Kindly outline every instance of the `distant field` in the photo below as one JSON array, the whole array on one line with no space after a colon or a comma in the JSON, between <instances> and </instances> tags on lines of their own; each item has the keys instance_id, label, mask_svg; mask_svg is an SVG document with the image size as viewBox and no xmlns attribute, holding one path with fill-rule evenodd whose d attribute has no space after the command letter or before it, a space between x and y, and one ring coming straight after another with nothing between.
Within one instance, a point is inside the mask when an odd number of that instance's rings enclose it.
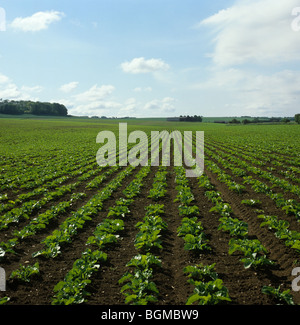
<instances>
[{"instance_id":1,"label":"distant field","mask_svg":"<svg viewBox=\"0 0 300 325\"><path fill-rule=\"evenodd\" d=\"M168 122L163 119L126 119L116 120L65 118L6 118L0 120L0 265L6 272L6 292L0 292L0 304L80 304L115 305L134 304L171 305L200 304L267 305L300 303L300 293L291 289L293 268L300 267L300 125L227 125L210 123ZM119 122L128 123L128 132L142 130L149 136L153 130L205 131L205 172L198 178L186 178L184 168L171 166L150 167L132 166L98 167L95 154L101 145L96 143L97 132L109 130L118 135ZM290 290L289 294L280 295L266 290L268 286L281 291ZM204 266L211 266L210 274ZM214 283L215 292L209 291ZM204 289L202 296L196 293Z\"/></svg>"}]
</instances>

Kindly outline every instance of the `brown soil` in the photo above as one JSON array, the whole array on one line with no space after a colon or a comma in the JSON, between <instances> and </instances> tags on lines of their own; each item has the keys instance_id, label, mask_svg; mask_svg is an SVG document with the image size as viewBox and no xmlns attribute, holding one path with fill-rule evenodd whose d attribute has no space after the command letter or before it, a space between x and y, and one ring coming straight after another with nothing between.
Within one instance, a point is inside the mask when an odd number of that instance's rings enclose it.
<instances>
[{"instance_id":1,"label":"brown soil","mask_svg":"<svg viewBox=\"0 0 300 325\"><path fill-rule=\"evenodd\" d=\"M285 246L283 242L276 238L271 230L259 227L261 222L254 210L241 204L242 198L260 198L263 202L263 209L268 213L278 215L279 211L271 200L254 193L247 186L247 191L243 196L230 192L225 185L219 182L214 174L206 172L211 181L222 194L223 199L231 205L235 216L247 222L249 226L249 236L259 239L268 250L270 259L276 262L275 266L259 271L251 269L245 269L240 261L241 254L228 255L229 234L218 230L220 216L209 211L213 205L205 198L204 190L198 186L197 179L190 178L190 185L195 198L195 203L200 209L199 221L203 224L212 251L196 255L184 250L184 242L177 234L177 229L181 222L181 217L178 212L178 203L173 202L176 196L173 167L169 167L167 183L168 187L167 196L158 202L165 205L164 221L168 224L168 228L162 235L164 249L156 253L162 261L162 269L155 269L154 280L159 291L159 301L155 305L184 305L189 297L193 292L193 288L187 281L187 276L182 272L185 266L201 263L206 264L216 263L216 270L228 290L233 305L275 305L275 301L260 291L264 285L271 285L275 287L281 285L283 289L291 289L293 262L299 258L298 254ZM122 196L122 191L134 177L138 169L124 180L123 184L104 205L103 210L91 221L84 228L74 239L71 244L63 246L61 255L54 259L32 258L31 254L41 249L41 241L55 229L68 215L63 216L58 220L50 225L44 232L24 241L18 246L17 255L9 255L0 265L6 270L7 276L21 265L32 264L38 260L40 267L40 276L31 280L30 284L24 284L8 279L6 292L0 292L0 298L6 296L10 297L9 305L49 305L53 296L53 287L62 280L75 261L86 248L87 237L91 236L97 224L106 217L109 207L113 205L116 199ZM87 299L86 305L125 305L124 297L120 291L121 285L117 282L127 270L126 264L137 252L134 246L134 240L137 232L136 223L142 219L145 213L144 207L153 202L148 196L157 168L152 168L149 174L145 179L142 191L130 207L130 214L124 219L125 227L118 244L107 250L108 259L93 277L90 285L87 289L91 294ZM7 230L0 232L0 242L11 238L11 230L20 229L21 225L12 227ZM95 192L87 190L82 186L80 190L86 192L87 197L80 205L84 204ZM300 294L291 291L296 303L300 303ZM295 221L289 220L295 229L298 225ZM282 218L289 218L280 211ZM101 187L108 183L108 178Z\"/></svg>"}]
</instances>

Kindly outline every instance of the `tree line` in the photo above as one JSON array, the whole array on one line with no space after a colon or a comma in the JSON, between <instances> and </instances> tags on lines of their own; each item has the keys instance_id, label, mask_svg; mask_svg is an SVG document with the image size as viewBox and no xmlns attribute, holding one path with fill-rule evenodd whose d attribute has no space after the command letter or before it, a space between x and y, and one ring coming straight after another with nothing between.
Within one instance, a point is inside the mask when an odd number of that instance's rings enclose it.
<instances>
[{"instance_id":1,"label":"tree line","mask_svg":"<svg viewBox=\"0 0 300 325\"><path fill-rule=\"evenodd\" d=\"M39 115L62 116L67 116L68 112L67 108L63 105L58 103L40 102L26 101L22 100L18 101L10 100L4 100L0 99L0 114L20 115L27 114Z\"/></svg>"},{"instance_id":2,"label":"tree line","mask_svg":"<svg viewBox=\"0 0 300 325\"><path fill-rule=\"evenodd\" d=\"M185 115L187 116L183 115L185 116L180 115L179 120L179 121L183 121L198 122L202 122L202 116L195 115L193 116Z\"/></svg>"},{"instance_id":3,"label":"tree line","mask_svg":"<svg viewBox=\"0 0 300 325\"><path fill-rule=\"evenodd\" d=\"M249 119L244 119L241 121L235 118L228 122L228 123L233 124L241 124L258 123L277 122L289 123L290 122L292 118L291 119L286 117L283 118L279 117L272 117L267 119L263 118L261 121L259 118L255 118L251 120ZM296 123L300 124L300 114L296 114L294 119Z\"/></svg>"}]
</instances>

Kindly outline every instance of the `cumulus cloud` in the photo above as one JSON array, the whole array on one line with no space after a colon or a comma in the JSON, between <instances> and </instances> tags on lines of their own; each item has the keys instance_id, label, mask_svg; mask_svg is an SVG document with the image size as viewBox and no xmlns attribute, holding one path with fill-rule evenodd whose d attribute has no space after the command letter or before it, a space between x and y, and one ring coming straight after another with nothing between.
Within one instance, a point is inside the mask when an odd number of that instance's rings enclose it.
<instances>
[{"instance_id":1,"label":"cumulus cloud","mask_svg":"<svg viewBox=\"0 0 300 325\"><path fill-rule=\"evenodd\" d=\"M132 97L133 98L128 98L124 103L119 110L117 114L117 116L121 117L128 116L135 116L137 115L138 107L138 103L136 99Z\"/></svg>"},{"instance_id":2,"label":"cumulus cloud","mask_svg":"<svg viewBox=\"0 0 300 325\"><path fill-rule=\"evenodd\" d=\"M144 73L148 73L168 70L171 67L161 59L154 59L154 58L146 60L143 56L139 58L135 58L131 61L122 63L121 66L122 70L127 73L138 74Z\"/></svg>"},{"instance_id":3,"label":"cumulus cloud","mask_svg":"<svg viewBox=\"0 0 300 325\"><path fill-rule=\"evenodd\" d=\"M12 83L9 83L4 86L0 87L0 98L12 100L13 99L17 100L22 98L25 99L24 96L22 96L21 92L16 85Z\"/></svg>"},{"instance_id":4,"label":"cumulus cloud","mask_svg":"<svg viewBox=\"0 0 300 325\"><path fill-rule=\"evenodd\" d=\"M0 84L4 84L8 82L9 82L9 78L6 76L0 73Z\"/></svg>"},{"instance_id":5,"label":"cumulus cloud","mask_svg":"<svg viewBox=\"0 0 300 325\"><path fill-rule=\"evenodd\" d=\"M96 84L86 91L78 94L74 95L74 99L78 102L88 103L98 101L111 94L115 89L115 87L111 85L105 85L99 86Z\"/></svg>"},{"instance_id":6,"label":"cumulus cloud","mask_svg":"<svg viewBox=\"0 0 300 325\"><path fill-rule=\"evenodd\" d=\"M174 105L175 99L170 97L166 97L164 98L159 100L157 99L152 100L148 102L144 105L144 109L150 111L157 110L163 113L168 113L175 112L175 107Z\"/></svg>"},{"instance_id":7,"label":"cumulus cloud","mask_svg":"<svg viewBox=\"0 0 300 325\"><path fill-rule=\"evenodd\" d=\"M209 93L214 94L216 103L221 107L222 101L227 114L230 108L231 113L256 116L268 116L272 115L291 116L296 113L297 108L300 97L300 71L292 68L300 59L299 53L300 49L299 34L293 30L292 23L295 18L292 14L295 7L299 7L299 0L237 0L234 5L211 16L201 21L196 27L202 30L209 29L214 38L212 43L213 49L209 56L212 64L207 69L207 79L195 85L194 88L200 90L205 94Z\"/></svg>"},{"instance_id":8,"label":"cumulus cloud","mask_svg":"<svg viewBox=\"0 0 300 325\"><path fill-rule=\"evenodd\" d=\"M220 97L225 94L230 97L231 102L230 106L238 116L242 111L244 115L261 116L278 115L282 116L293 115L297 113L300 94L300 76L299 71L295 71L286 69L271 73L245 70L240 68L215 68L211 69L209 78L205 81L194 86L194 88L204 92L212 91Z\"/></svg>"},{"instance_id":9,"label":"cumulus cloud","mask_svg":"<svg viewBox=\"0 0 300 325\"><path fill-rule=\"evenodd\" d=\"M293 115L298 112L298 104L300 96L300 76L298 71L284 70L268 75L266 74L248 75L239 94L239 101L244 104L245 109L249 112L256 112L258 115L266 113L271 113L275 114L281 111L281 115L288 115L288 112Z\"/></svg>"},{"instance_id":10,"label":"cumulus cloud","mask_svg":"<svg viewBox=\"0 0 300 325\"><path fill-rule=\"evenodd\" d=\"M31 86L33 87L27 86L22 86L21 89L21 91L31 93L41 93L39 92L43 91L44 88L41 86Z\"/></svg>"},{"instance_id":11,"label":"cumulus cloud","mask_svg":"<svg viewBox=\"0 0 300 325\"><path fill-rule=\"evenodd\" d=\"M18 17L14 19L10 25L13 29L20 30L26 32L34 32L47 29L49 25L53 23L61 20L64 15L64 13L57 11L40 11L28 17Z\"/></svg>"},{"instance_id":12,"label":"cumulus cloud","mask_svg":"<svg viewBox=\"0 0 300 325\"><path fill-rule=\"evenodd\" d=\"M68 93L75 89L78 86L79 82L74 82L76 81L65 84L60 87L60 90L63 92Z\"/></svg>"},{"instance_id":13,"label":"cumulus cloud","mask_svg":"<svg viewBox=\"0 0 300 325\"><path fill-rule=\"evenodd\" d=\"M68 109L70 114L75 115L83 116L84 115L90 116L94 115L98 116L108 114L110 114L113 110L121 108L121 104L108 97L115 91L115 87L111 85L103 85L99 86L96 84L87 90L70 96L66 99L62 99L58 102L65 104ZM78 86L73 82L62 86L65 92L74 89L74 86Z\"/></svg>"},{"instance_id":14,"label":"cumulus cloud","mask_svg":"<svg viewBox=\"0 0 300 325\"><path fill-rule=\"evenodd\" d=\"M132 90L135 92L151 92L152 90L152 88L150 87L143 87L145 88L141 87L137 87Z\"/></svg>"},{"instance_id":15,"label":"cumulus cloud","mask_svg":"<svg viewBox=\"0 0 300 325\"><path fill-rule=\"evenodd\" d=\"M38 100L38 98L33 96L35 95L43 90L43 86L22 86L20 87L13 82L9 77L0 73L0 98L4 99L13 100Z\"/></svg>"},{"instance_id":16,"label":"cumulus cloud","mask_svg":"<svg viewBox=\"0 0 300 325\"><path fill-rule=\"evenodd\" d=\"M197 26L199 28L207 27L212 29L215 33L214 44L215 48L211 56L215 63L221 66L231 66L244 64L250 62L250 63L269 64L281 62L287 62L300 59L299 54L300 49L299 34L292 30L291 25L293 20L292 13L292 9L299 6L299 0L255 0L251 1L241 0L234 5L226 10L222 10L200 22Z\"/></svg>"}]
</instances>

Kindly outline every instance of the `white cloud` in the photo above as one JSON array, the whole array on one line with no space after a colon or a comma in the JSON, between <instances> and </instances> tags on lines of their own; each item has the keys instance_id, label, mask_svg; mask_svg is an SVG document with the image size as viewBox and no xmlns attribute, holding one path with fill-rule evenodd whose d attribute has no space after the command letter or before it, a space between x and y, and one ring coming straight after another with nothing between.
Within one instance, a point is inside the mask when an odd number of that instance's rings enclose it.
<instances>
[{"instance_id":1,"label":"white cloud","mask_svg":"<svg viewBox=\"0 0 300 325\"><path fill-rule=\"evenodd\" d=\"M34 97L36 93L42 92L43 88L42 86L35 86L31 87L27 86L22 86L20 87L15 84L10 78L0 73L0 98L10 100L38 100L38 98Z\"/></svg>"},{"instance_id":2,"label":"white cloud","mask_svg":"<svg viewBox=\"0 0 300 325\"><path fill-rule=\"evenodd\" d=\"M146 60L143 56L139 58L135 58L131 61L122 63L121 66L122 70L127 73L137 74L144 73L148 73L160 71L165 71L167 70L171 67L161 59L150 59Z\"/></svg>"},{"instance_id":3,"label":"white cloud","mask_svg":"<svg viewBox=\"0 0 300 325\"><path fill-rule=\"evenodd\" d=\"M112 111L120 108L121 104L107 97L111 95L115 89L115 87L111 85L104 85L98 86L97 84L85 91L71 96L66 99L61 99L59 102L66 105L70 115L87 116L99 116L108 114L109 116ZM70 83L71 84L63 85L65 90L69 90L73 84L74 87L76 84Z\"/></svg>"},{"instance_id":4,"label":"white cloud","mask_svg":"<svg viewBox=\"0 0 300 325\"><path fill-rule=\"evenodd\" d=\"M1 85L0 88L0 98L4 99L13 100L27 100L38 101L39 99L38 97L34 97L34 93L39 92L43 89L43 88L39 86L33 87L29 87L23 86L20 88L15 84L11 82L5 85Z\"/></svg>"},{"instance_id":5,"label":"white cloud","mask_svg":"<svg viewBox=\"0 0 300 325\"><path fill-rule=\"evenodd\" d=\"M132 90L135 92L151 92L152 90L152 88L150 87L143 87L145 88L141 87L137 87Z\"/></svg>"},{"instance_id":6,"label":"white cloud","mask_svg":"<svg viewBox=\"0 0 300 325\"><path fill-rule=\"evenodd\" d=\"M156 99L155 99L148 102L144 105L144 109L147 110L152 111L154 110L159 111L163 113L168 113L175 112L175 107L174 105L175 99L170 97L166 97L160 100Z\"/></svg>"},{"instance_id":7,"label":"white cloud","mask_svg":"<svg viewBox=\"0 0 300 325\"><path fill-rule=\"evenodd\" d=\"M70 112L74 115L85 116L85 115L90 116L99 116L105 114L110 114L114 110L120 108L121 105L119 103L112 101L106 101L102 100L104 101L95 101L85 104L76 104L71 108Z\"/></svg>"},{"instance_id":8,"label":"white cloud","mask_svg":"<svg viewBox=\"0 0 300 325\"><path fill-rule=\"evenodd\" d=\"M78 102L88 103L101 100L105 97L111 94L115 89L115 87L111 85L104 85L100 86L100 87L96 84L86 91L82 93L75 95L74 96L75 101Z\"/></svg>"},{"instance_id":9,"label":"white cloud","mask_svg":"<svg viewBox=\"0 0 300 325\"><path fill-rule=\"evenodd\" d=\"M224 110L224 115L232 114L237 115L268 116L293 116L297 110L300 97L300 72L298 68L293 69L293 65L299 64L300 52L299 32L292 31L292 21L296 18L292 14L293 8L300 6L298 0L238 0L229 8L221 11L201 21L196 27L202 30L208 27L213 38L213 49L209 56L211 60L211 64L205 71L207 77L193 87L200 92L202 96L208 98L209 105L215 109Z\"/></svg>"},{"instance_id":10,"label":"white cloud","mask_svg":"<svg viewBox=\"0 0 300 325\"><path fill-rule=\"evenodd\" d=\"M20 91L16 85L12 83L9 83L1 87L0 88L0 98L12 100L16 100L21 98L22 96L21 92Z\"/></svg>"},{"instance_id":11,"label":"white cloud","mask_svg":"<svg viewBox=\"0 0 300 325\"><path fill-rule=\"evenodd\" d=\"M75 89L78 86L79 82L74 82L76 81L65 84L60 87L60 90L66 93L68 93Z\"/></svg>"},{"instance_id":12,"label":"white cloud","mask_svg":"<svg viewBox=\"0 0 300 325\"><path fill-rule=\"evenodd\" d=\"M136 99L134 98L128 98L124 103L117 114L117 116L121 117L128 116L136 116L137 114L138 108L138 104Z\"/></svg>"},{"instance_id":13,"label":"white cloud","mask_svg":"<svg viewBox=\"0 0 300 325\"><path fill-rule=\"evenodd\" d=\"M281 62L287 62L300 59L299 54L300 50L299 33L292 30L291 25L293 20L292 11L293 8L299 6L299 0L254 0L250 1L246 0L238 0L236 4L226 10L222 10L197 24L197 28L210 27L216 34L214 41L215 46L214 51L211 55L215 64L222 66L233 66L248 63L271 64Z\"/></svg>"},{"instance_id":14,"label":"white cloud","mask_svg":"<svg viewBox=\"0 0 300 325\"><path fill-rule=\"evenodd\" d=\"M27 86L22 86L21 89L22 92L37 93L41 93L39 92L43 91L44 88L41 86L35 86L31 87Z\"/></svg>"},{"instance_id":15,"label":"white cloud","mask_svg":"<svg viewBox=\"0 0 300 325\"><path fill-rule=\"evenodd\" d=\"M0 74L0 84L3 84L9 82L9 78L6 76L2 74Z\"/></svg>"},{"instance_id":16,"label":"white cloud","mask_svg":"<svg viewBox=\"0 0 300 325\"><path fill-rule=\"evenodd\" d=\"M227 106L235 110L235 115L270 116L270 115L291 116L297 113L300 96L300 75L299 71L286 70L270 73L246 70L234 68L215 68L211 70L211 74L208 79L204 82L194 85L194 89L202 91L205 93L212 91L216 97L223 98L229 96L231 103Z\"/></svg>"},{"instance_id":17,"label":"white cloud","mask_svg":"<svg viewBox=\"0 0 300 325\"><path fill-rule=\"evenodd\" d=\"M289 115L288 112L292 115L294 115L298 109L298 105L300 96L300 75L298 71L284 70L268 75L261 74L250 76L246 79L244 85L241 89L240 98L240 102L244 104L245 109L249 112L253 111L259 114L281 112L281 115Z\"/></svg>"},{"instance_id":18,"label":"white cloud","mask_svg":"<svg viewBox=\"0 0 300 325\"><path fill-rule=\"evenodd\" d=\"M47 29L49 25L60 20L61 20L64 15L64 13L57 11L46 11L42 12L38 12L34 14L31 16L23 18L24 17L18 17L14 19L10 26L11 27L17 30L20 30L26 32L30 31L34 32Z\"/></svg>"}]
</instances>

